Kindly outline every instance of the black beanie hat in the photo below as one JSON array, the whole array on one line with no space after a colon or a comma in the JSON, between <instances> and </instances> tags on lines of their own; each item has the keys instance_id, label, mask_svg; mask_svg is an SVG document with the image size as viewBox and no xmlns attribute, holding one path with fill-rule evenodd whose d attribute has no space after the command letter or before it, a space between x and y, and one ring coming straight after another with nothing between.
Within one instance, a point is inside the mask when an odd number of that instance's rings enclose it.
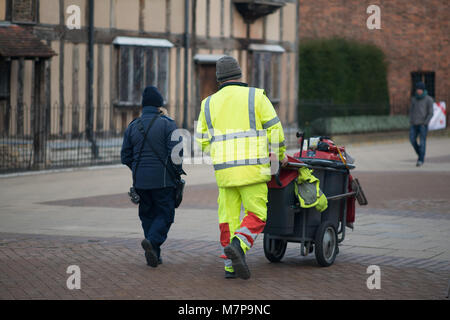
<instances>
[{"instance_id":1,"label":"black beanie hat","mask_svg":"<svg viewBox=\"0 0 450 320\"><path fill-rule=\"evenodd\" d=\"M417 90L418 89L424 90L425 88L425 84L423 82L419 81L420 82L417 82L415 86Z\"/></svg>"},{"instance_id":2,"label":"black beanie hat","mask_svg":"<svg viewBox=\"0 0 450 320\"><path fill-rule=\"evenodd\" d=\"M164 104L164 100L162 96L157 88L153 86L149 86L145 88L145 89L142 96L142 107L148 106L159 107L163 106Z\"/></svg>"}]
</instances>

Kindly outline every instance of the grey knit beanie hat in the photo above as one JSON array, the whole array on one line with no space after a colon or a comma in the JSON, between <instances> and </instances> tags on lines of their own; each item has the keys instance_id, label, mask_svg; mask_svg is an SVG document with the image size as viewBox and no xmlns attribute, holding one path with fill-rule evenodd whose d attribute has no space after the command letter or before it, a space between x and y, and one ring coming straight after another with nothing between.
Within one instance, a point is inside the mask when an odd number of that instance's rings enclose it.
<instances>
[{"instance_id":1,"label":"grey knit beanie hat","mask_svg":"<svg viewBox=\"0 0 450 320\"><path fill-rule=\"evenodd\" d=\"M216 77L218 82L222 82L227 80L238 79L242 77L242 72L238 62L233 57L229 56L223 56L223 57L219 59L216 63Z\"/></svg>"}]
</instances>

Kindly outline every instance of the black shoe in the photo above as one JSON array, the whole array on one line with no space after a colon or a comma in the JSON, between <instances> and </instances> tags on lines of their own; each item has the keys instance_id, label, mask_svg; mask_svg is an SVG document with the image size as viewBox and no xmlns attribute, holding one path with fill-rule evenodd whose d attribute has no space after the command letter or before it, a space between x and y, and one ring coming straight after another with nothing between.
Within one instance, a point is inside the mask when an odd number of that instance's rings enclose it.
<instances>
[{"instance_id":1,"label":"black shoe","mask_svg":"<svg viewBox=\"0 0 450 320\"><path fill-rule=\"evenodd\" d=\"M225 271L225 279L235 279L237 277L235 272Z\"/></svg>"},{"instance_id":2,"label":"black shoe","mask_svg":"<svg viewBox=\"0 0 450 320\"><path fill-rule=\"evenodd\" d=\"M152 246L150 242L146 239L143 239L141 243L143 250L144 248L146 260L148 265L152 267L157 267L158 265L158 259L157 255Z\"/></svg>"},{"instance_id":3,"label":"black shoe","mask_svg":"<svg viewBox=\"0 0 450 320\"><path fill-rule=\"evenodd\" d=\"M240 244L240 240L235 237L228 246L224 248L224 252L228 259L231 259L233 268L235 272L237 277L244 279L250 279L250 271L246 262L245 258L245 254L242 249Z\"/></svg>"},{"instance_id":4,"label":"black shoe","mask_svg":"<svg viewBox=\"0 0 450 320\"><path fill-rule=\"evenodd\" d=\"M163 264L163 261L161 257L159 257L158 260L158 265Z\"/></svg>"}]
</instances>

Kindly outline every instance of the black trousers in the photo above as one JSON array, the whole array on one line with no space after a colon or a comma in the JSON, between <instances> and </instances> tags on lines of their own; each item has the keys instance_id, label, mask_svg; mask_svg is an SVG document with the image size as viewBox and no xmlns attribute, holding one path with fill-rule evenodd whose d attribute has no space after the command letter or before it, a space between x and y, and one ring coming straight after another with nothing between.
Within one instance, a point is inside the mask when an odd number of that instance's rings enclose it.
<instances>
[{"instance_id":1,"label":"black trousers","mask_svg":"<svg viewBox=\"0 0 450 320\"><path fill-rule=\"evenodd\" d=\"M168 233L171 226L174 221L175 209L175 188L169 187L170 188L153 189L149 190L137 189L136 190L140 197L139 212L139 217L141 221L145 238L150 241L159 258L161 249L160 248L167 238Z\"/></svg>"}]
</instances>

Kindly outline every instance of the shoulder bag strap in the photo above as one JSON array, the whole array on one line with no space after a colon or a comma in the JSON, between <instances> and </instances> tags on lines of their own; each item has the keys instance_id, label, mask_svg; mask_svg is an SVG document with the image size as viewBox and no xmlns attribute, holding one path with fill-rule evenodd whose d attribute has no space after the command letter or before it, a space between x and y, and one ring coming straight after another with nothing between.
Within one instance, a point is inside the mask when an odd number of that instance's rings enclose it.
<instances>
[{"instance_id":1,"label":"shoulder bag strap","mask_svg":"<svg viewBox=\"0 0 450 320\"><path fill-rule=\"evenodd\" d=\"M150 143L148 143L148 145L151 149L158 159L163 165L169 173L172 179L174 179L176 183L179 179L176 178L176 176L163 160L161 159L159 155ZM142 124L142 121L141 123L139 118L137 121L138 128L142 135L143 134L144 136L144 128ZM159 117L159 116L160 115L156 116Z\"/></svg>"},{"instance_id":2,"label":"shoulder bag strap","mask_svg":"<svg viewBox=\"0 0 450 320\"><path fill-rule=\"evenodd\" d=\"M133 186L135 185L136 177L137 170L140 163L141 158L147 135L148 135L148 133L155 122L158 116L155 116L150 123L147 129L143 134L143 139L141 147L139 152L138 157L135 168L133 172ZM139 132L142 126L143 127L141 118L138 118L137 121Z\"/></svg>"}]
</instances>

